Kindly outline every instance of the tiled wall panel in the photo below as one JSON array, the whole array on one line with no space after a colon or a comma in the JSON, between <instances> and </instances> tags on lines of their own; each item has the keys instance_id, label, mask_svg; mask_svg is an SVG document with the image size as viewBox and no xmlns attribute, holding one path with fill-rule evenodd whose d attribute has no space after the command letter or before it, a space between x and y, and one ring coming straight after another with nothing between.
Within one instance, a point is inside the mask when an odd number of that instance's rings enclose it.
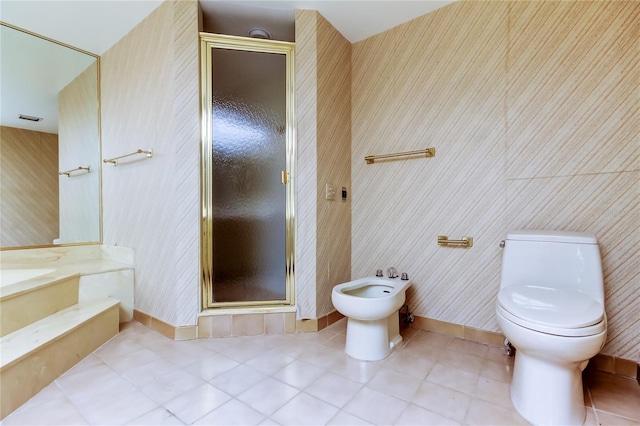
<instances>
[{"instance_id":1,"label":"tiled wall panel","mask_svg":"<svg viewBox=\"0 0 640 426\"><path fill-rule=\"evenodd\" d=\"M198 27L198 6L196 1L165 2L102 57L102 105L103 155L106 159L141 149L153 148L154 158L136 160L113 167L108 165L103 168L104 239L107 244L127 246L136 249L135 308L175 326L195 324L198 311L199 274L199 140Z\"/></svg>"},{"instance_id":2,"label":"tiled wall panel","mask_svg":"<svg viewBox=\"0 0 640 426\"><path fill-rule=\"evenodd\" d=\"M296 282L298 319L315 319L334 310L330 299L333 286L350 278L351 225L350 194L346 203L340 200L340 190L344 185L350 193L350 174L351 44L317 12L309 10L297 10L296 15L296 80L297 148L297 193ZM325 200L325 183L329 183L337 188L335 201Z\"/></svg>"},{"instance_id":3,"label":"tiled wall panel","mask_svg":"<svg viewBox=\"0 0 640 426\"><path fill-rule=\"evenodd\" d=\"M318 14L317 37L318 54L317 61L317 156L317 179L318 185L316 189L317 203L317 282L316 286L317 298L317 318L334 310L331 300L331 292L334 286L340 283L349 281L351 274L351 178L350 173L351 149L351 44L324 18ZM330 183L336 190L335 200L325 200L326 183ZM341 201L341 187L347 188L348 196L346 202Z\"/></svg>"},{"instance_id":4,"label":"tiled wall panel","mask_svg":"<svg viewBox=\"0 0 640 426\"><path fill-rule=\"evenodd\" d=\"M174 93L173 114L175 118L174 139L174 171L176 199L176 220L175 269L171 282L175 283L177 298L176 325L195 325L195 314L200 311L200 278L201 274L200 253L200 118L199 96L193 97L200 92L199 79L199 46L198 39L200 9L197 1L181 1L175 3L173 17L174 39Z\"/></svg>"},{"instance_id":5,"label":"tiled wall panel","mask_svg":"<svg viewBox=\"0 0 640 426\"><path fill-rule=\"evenodd\" d=\"M415 283L409 292L409 304L416 315L493 331L499 330L494 312L500 276L501 252L497 245L509 229L544 228L595 232L602 246L610 333L603 353L627 359L639 359L637 304L639 292L638 216L640 143L638 103L640 2L458 2L353 45L353 108L352 177L353 183L352 276L358 277L392 265L408 272ZM426 148L435 146L436 158L364 165L364 155ZM436 244L437 234L475 237L473 249L440 249Z\"/></svg>"},{"instance_id":6,"label":"tiled wall panel","mask_svg":"<svg viewBox=\"0 0 640 426\"><path fill-rule=\"evenodd\" d=\"M638 89L640 78L640 2L518 2L510 4L510 42L507 73L507 177L508 182L507 229L543 228L593 232L598 237L602 256L606 295L605 306L609 321L607 344L601 353L627 359L640 360L640 330L637 313L640 306L640 254L637 249L640 242L640 99Z\"/></svg>"},{"instance_id":7,"label":"tiled wall panel","mask_svg":"<svg viewBox=\"0 0 640 426\"><path fill-rule=\"evenodd\" d=\"M58 175L58 135L10 127L0 126L0 247L14 247L38 245L50 245L59 235L59 208L58 190L60 177Z\"/></svg>"},{"instance_id":8,"label":"tiled wall panel","mask_svg":"<svg viewBox=\"0 0 640 426\"><path fill-rule=\"evenodd\" d=\"M61 243L92 242L100 241L100 184L99 173L101 166L99 133L98 66L97 60L58 93L59 137L59 170L64 171L74 169L80 166L92 168L90 173L75 172L73 177L60 176L59 183L60 230L59 239Z\"/></svg>"},{"instance_id":9,"label":"tiled wall panel","mask_svg":"<svg viewBox=\"0 0 640 426\"><path fill-rule=\"evenodd\" d=\"M510 5L510 43L508 59L508 163L507 178L514 179L547 176L565 176L588 173L605 173L640 169L640 153L638 149L640 133L638 106L640 101L638 86L640 79L640 29L639 4L635 2L515 2Z\"/></svg>"},{"instance_id":10,"label":"tiled wall panel","mask_svg":"<svg viewBox=\"0 0 640 426\"><path fill-rule=\"evenodd\" d=\"M506 5L483 2L462 4L434 12L383 34L354 45L352 178L353 188L352 274L354 278L372 274L378 268L393 266L408 273L413 282L408 303L416 315L488 329L495 328L492 310L484 308L493 303L497 288L500 260L498 243L504 228L505 183L503 179L505 138L504 103L504 72L506 48ZM364 159L366 155L415 150L435 146L435 158L390 161L366 165ZM472 250L437 247L439 233L456 239L466 235L475 237L475 244ZM367 60L369 55L374 55L376 60Z\"/></svg>"},{"instance_id":11,"label":"tiled wall panel","mask_svg":"<svg viewBox=\"0 0 640 426\"><path fill-rule=\"evenodd\" d=\"M318 12L310 10L296 10L296 72L295 76L296 94L297 149L296 174L292 179L296 187L296 229L295 262L296 302L298 319L316 318L316 234L317 212L317 126L317 26Z\"/></svg>"}]
</instances>

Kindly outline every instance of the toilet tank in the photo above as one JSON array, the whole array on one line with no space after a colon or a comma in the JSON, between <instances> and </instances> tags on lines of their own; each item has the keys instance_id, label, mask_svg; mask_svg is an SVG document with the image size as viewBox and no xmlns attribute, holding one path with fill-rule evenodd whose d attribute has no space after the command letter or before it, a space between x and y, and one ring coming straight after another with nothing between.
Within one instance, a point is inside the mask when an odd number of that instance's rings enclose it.
<instances>
[{"instance_id":1,"label":"toilet tank","mask_svg":"<svg viewBox=\"0 0 640 426\"><path fill-rule=\"evenodd\" d=\"M526 230L509 232L506 237L502 261L501 288L513 285L533 285L579 291L587 294L604 304L604 292L601 259L597 240L593 234L575 232Z\"/></svg>"}]
</instances>

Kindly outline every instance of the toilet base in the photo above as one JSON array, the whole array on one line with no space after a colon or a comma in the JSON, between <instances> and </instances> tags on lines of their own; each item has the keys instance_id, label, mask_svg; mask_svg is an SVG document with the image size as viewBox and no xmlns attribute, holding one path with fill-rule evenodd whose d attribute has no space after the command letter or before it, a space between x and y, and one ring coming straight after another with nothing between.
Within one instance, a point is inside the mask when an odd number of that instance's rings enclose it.
<instances>
[{"instance_id":1,"label":"toilet base","mask_svg":"<svg viewBox=\"0 0 640 426\"><path fill-rule=\"evenodd\" d=\"M582 378L582 370L587 363L574 363L567 365L559 365L529 356L523 352L517 351L515 357L515 362L510 391L513 404L520 415L534 425L582 425L586 415L583 397Z\"/></svg>"},{"instance_id":2,"label":"toilet base","mask_svg":"<svg viewBox=\"0 0 640 426\"><path fill-rule=\"evenodd\" d=\"M390 354L392 349L397 346L402 342L402 338L399 333L399 324L398 311L388 317L377 320L360 320L348 317L347 324L345 352L353 358L366 361L375 361L384 359Z\"/></svg>"}]
</instances>

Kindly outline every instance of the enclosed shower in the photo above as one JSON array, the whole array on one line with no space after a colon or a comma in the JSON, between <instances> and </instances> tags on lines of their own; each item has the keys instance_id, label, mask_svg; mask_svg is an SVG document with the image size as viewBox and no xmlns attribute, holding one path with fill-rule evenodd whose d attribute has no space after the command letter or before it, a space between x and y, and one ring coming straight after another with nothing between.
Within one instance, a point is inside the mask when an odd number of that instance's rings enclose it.
<instances>
[{"instance_id":1,"label":"enclosed shower","mask_svg":"<svg viewBox=\"0 0 640 426\"><path fill-rule=\"evenodd\" d=\"M294 178L293 69L293 43L230 36L201 34L203 110L202 183L202 228L203 308L288 305L293 304Z\"/></svg>"}]
</instances>

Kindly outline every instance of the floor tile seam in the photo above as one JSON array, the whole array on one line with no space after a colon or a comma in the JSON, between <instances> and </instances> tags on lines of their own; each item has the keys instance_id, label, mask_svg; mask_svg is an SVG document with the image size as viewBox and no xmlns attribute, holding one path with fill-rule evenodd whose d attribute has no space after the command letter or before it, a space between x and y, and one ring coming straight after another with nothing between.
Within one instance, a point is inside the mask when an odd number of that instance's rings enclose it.
<instances>
[{"instance_id":1,"label":"floor tile seam","mask_svg":"<svg viewBox=\"0 0 640 426\"><path fill-rule=\"evenodd\" d=\"M90 424L82 410L80 408L60 386L56 382L56 380L52 383L59 389L66 401L72 405L85 423L88 425ZM6 417L8 417L14 414L31 410L38 408L39 407L35 405L27 408L21 409L23 407L27 404L29 400L28 400L15 410Z\"/></svg>"},{"instance_id":2,"label":"floor tile seam","mask_svg":"<svg viewBox=\"0 0 640 426\"><path fill-rule=\"evenodd\" d=\"M591 390L598 392L603 392L608 395L611 394L621 395L635 399L640 401L640 394L634 394L637 392L628 390L630 389L625 389L625 386L621 386L616 384L606 386L599 386L595 387L588 384L587 387Z\"/></svg>"},{"instance_id":3,"label":"floor tile seam","mask_svg":"<svg viewBox=\"0 0 640 426\"><path fill-rule=\"evenodd\" d=\"M589 407L592 411L595 417L596 423L596 425L601 425L597 411L595 407L589 386L586 387L586 388L589 399L590 407Z\"/></svg>"},{"instance_id":4,"label":"floor tile seam","mask_svg":"<svg viewBox=\"0 0 640 426\"><path fill-rule=\"evenodd\" d=\"M210 410L200 417L190 422L182 419L178 414L171 411L167 405L179 398L197 388L197 386L183 392L175 397L167 401L162 403L158 403L158 407L153 408L152 411L159 407L165 410L181 422L186 425L195 423L201 419L207 416L230 401L237 398L212 384L207 382L210 385L218 391L224 394L230 398L221 404ZM157 401L150 397L149 397L152 401L157 402ZM244 405L248 405L243 402ZM241 402L243 401L237 400Z\"/></svg>"},{"instance_id":5,"label":"floor tile seam","mask_svg":"<svg viewBox=\"0 0 640 426\"><path fill-rule=\"evenodd\" d=\"M281 409L295 398L300 394L304 392L303 391L292 386L297 392L293 396L289 397L286 401L282 403L273 410L268 414L258 410L251 405L243 401L239 398L242 394L231 398L236 399L252 409L257 412L261 414L266 418L270 418L270 417Z\"/></svg>"},{"instance_id":6,"label":"floor tile seam","mask_svg":"<svg viewBox=\"0 0 640 426\"><path fill-rule=\"evenodd\" d=\"M346 409L350 402L352 402L359 393L366 387L370 390L372 390L397 399L402 402L406 403L406 406L402 409L393 422L387 423L390 425L395 424L397 421L408 407L408 406L412 404L411 401L407 401L396 397L396 396L382 392L374 388L368 387L364 384L358 391L354 393L350 400L345 403L342 408L339 408L339 411L344 411L349 414L354 416L368 423L370 423L369 421ZM387 424L376 424L376 426L382 426Z\"/></svg>"},{"instance_id":7,"label":"floor tile seam","mask_svg":"<svg viewBox=\"0 0 640 426\"><path fill-rule=\"evenodd\" d=\"M303 390L270 375L268 375L262 379L258 382L252 385L247 389L237 395L229 395L233 398L237 399L242 402L238 397L250 391L255 387L264 382L270 378L282 384L292 388L296 390L297 392L291 399L296 396L303 391ZM211 384L215 388L224 392L223 390L216 387L215 385ZM245 405L249 405L246 402ZM286 403L282 405L284 406L286 404Z\"/></svg>"},{"instance_id":8,"label":"floor tile seam","mask_svg":"<svg viewBox=\"0 0 640 426\"><path fill-rule=\"evenodd\" d=\"M368 424L370 424L370 422L354 414L342 409L343 408L339 408L335 415L330 419L328 421L326 424L331 424L332 421L338 416L342 413L345 413L350 415L351 416L355 417L360 420L367 423ZM375 425L378 426L383 426L381 425Z\"/></svg>"},{"instance_id":9,"label":"floor tile seam","mask_svg":"<svg viewBox=\"0 0 640 426\"><path fill-rule=\"evenodd\" d=\"M440 386L450 390L452 390L469 396L474 397L475 391L477 389L480 379L482 376L479 374L477 374L476 381L474 385L474 391L473 389L474 394L471 394L451 387L444 384L439 383L429 380L429 375L423 380L428 382L431 384ZM493 379L489 378L489 379L494 380L496 379ZM472 374L474 373L469 373ZM487 378L489 377L484 377Z\"/></svg>"},{"instance_id":10,"label":"floor tile seam","mask_svg":"<svg viewBox=\"0 0 640 426\"><path fill-rule=\"evenodd\" d=\"M343 407L336 407L341 411L345 411L345 412L355 416L365 421L367 420L363 419L359 416L344 409L355 399L355 397L367 386L356 381L356 383L357 383L361 385L359 389L353 393L349 399L341 406ZM334 406L336 406L335 405L327 401L323 401L325 402Z\"/></svg>"},{"instance_id":11,"label":"floor tile seam","mask_svg":"<svg viewBox=\"0 0 640 426\"><path fill-rule=\"evenodd\" d=\"M410 397L400 396L400 395L384 392L385 395L393 397L409 404L411 404L413 400L417 394L419 388L412 392ZM375 389L380 392L383 392L379 390ZM370 389L374 389L376 388L372 388Z\"/></svg>"},{"instance_id":12,"label":"floor tile seam","mask_svg":"<svg viewBox=\"0 0 640 426\"><path fill-rule=\"evenodd\" d=\"M98 353L94 354L105 364L112 368L115 371L120 374L122 372L128 371L139 367L133 367L125 369L121 370L123 371L116 370L116 368L110 363L114 361L112 359L112 361L102 358ZM132 356L138 352L142 351L142 350L146 349L150 351L156 356L162 359L161 355L160 355L150 349L144 348L126 355L128 356ZM118 358L117 361L122 359Z\"/></svg>"},{"instance_id":13,"label":"floor tile seam","mask_svg":"<svg viewBox=\"0 0 640 426\"><path fill-rule=\"evenodd\" d=\"M402 412L400 416L394 421L393 425L396 425L398 421L402 416L412 405L423 410L427 411L432 414L439 417L442 417L455 422L461 425L463 424L463 423L457 420L451 418L443 414L441 414L437 413L432 410L414 403L413 402L409 402L407 406ZM466 414L465 412L465 416L466 418Z\"/></svg>"},{"instance_id":14,"label":"floor tile seam","mask_svg":"<svg viewBox=\"0 0 640 426\"><path fill-rule=\"evenodd\" d=\"M81 415L83 419L87 422L87 425L100 425L105 423L94 423L88 420L89 417L85 414L85 410L84 410L72 400L70 399L71 402L76 408ZM149 411L155 410L162 405L148 395L140 390L136 387L135 389L130 391L129 393L138 391L142 393L146 397L156 405L148 411L143 414L147 414ZM134 420L142 415L142 414L126 420L122 424L126 424ZM87 407L87 412L91 411Z\"/></svg>"},{"instance_id":15,"label":"floor tile seam","mask_svg":"<svg viewBox=\"0 0 640 426\"><path fill-rule=\"evenodd\" d=\"M250 386L250 388L240 393L236 396L234 398L243 394L244 393L249 391L252 387L256 386L270 378L282 384L293 388L298 391L298 394L304 390L298 387L284 381L274 375L293 363L289 363L272 374L263 373L257 370L259 373L267 375L262 379L258 382ZM315 380L309 384L305 386L305 388L309 387ZM247 366L251 368L253 367Z\"/></svg>"},{"instance_id":16,"label":"floor tile seam","mask_svg":"<svg viewBox=\"0 0 640 426\"><path fill-rule=\"evenodd\" d=\"M134 389L138 387L122 376L122 374L114 369L113 367L104 361L105 360L100 359L101 363L105 365L109 370L117 376L125 379L126 381L134 386ZM63 378L65 374L70 372L76 366L72 367L60 376L54 380L57 385L71 401L71 396L66 392L65 392L63 387L59 380ZM82 372L72 373L73 374L80 374ZM94 368L96 366L87 368L88 369ZM91 380L95 380L95 377L92 377Z\"/></svg>"},{"instance_id":17,"label":"floor tile seam","mask_svg":"<svg viewBox=\"0 0 640 426\"><path fill-rule=\"evenodd\" d=\"M640 415L636 418L626 416L626 415L597 408L597 407L593 406L594 411L598 412L599 411L604 413L610 415L622 418L626 420L628 420L632 422L639 422L640 424Z\"/></svg>"},{"instance_id":18,"label":"floor tile seam","mask_svg":"<svg viewBox=\"0 0 640 426\"><path fill-rule=\"evenodd\" d=\"M466 419L467 413L470 407L471 402L473 398L471 398L467 407L464 415L463 420L458 420L451 417L443 413L439 413L429 408L415 402L410 402L409 405L414 405L428 411L437 415L438 416L443 417L450 420L462 425L467 423L464 423L464 419ZM469 395L464 394L467 396Z\"/></svg>"},{"instance_id":19,"label":"floor tile seam","mask_svg":"<svg viewBox=\"0 0 640 426\"><path fill-rule=\"evenodd\" d=\"M205 415L190 423L185 422L180 419L185 425L194 424L201 420L205 417L211 414L215 411L228 404L235 400L235 401L252 410L259 414L263 418L256 424L260 424L267 419L271 419L270 416L266 415L244 402L235 397L231 396L231 398L205 414Z\"/></svg>"},{"instance_id":20,"label":"floor tile seam","mask_svg":"<svg viewBox=\"0 0 640 426\"><path fill-rule=\"evenodd\" d=\"M492 406L513 412L520 416L520 415L515 408L516 407L509 408L503 407L494 403L477 398L473 396L472 396L470 401L466 409L465 414L462 421L458 423L465 425L471 425L473 424L468 422L468 417L470 413L470 410L474 400L475 399Z\"/></svg>"},{"instance_id":21,"label":"floor tile seam","mask_svg":"<svg viewBox=\"0 0 640 426\"><path fill-rule=\"evenodd\" d=\"M176 413L169 409L165 404L168 404L178 398L185 394L183 393L172 399L164 403L159 405L159 407L165 410L185 425L194 424L203 418L207 416L217 409L226 404L230 401L235 398L227 393L217 388L216 389L224 393L230 397L226 401L207 412L205 414L190 422L187 421L182 418ZM149 411L157 409L157 407Z\"/></svg>"}]
</instances>

